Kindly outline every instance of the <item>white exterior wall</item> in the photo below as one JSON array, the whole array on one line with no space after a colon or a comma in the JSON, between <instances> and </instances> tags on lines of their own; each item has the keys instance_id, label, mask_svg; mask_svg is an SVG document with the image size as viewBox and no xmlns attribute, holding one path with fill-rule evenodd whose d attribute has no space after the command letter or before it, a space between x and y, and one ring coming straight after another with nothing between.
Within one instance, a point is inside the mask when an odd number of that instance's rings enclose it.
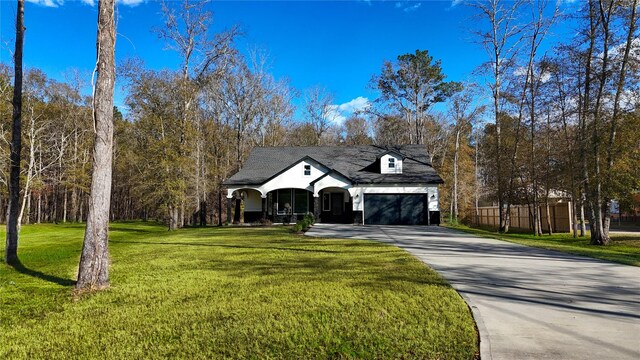
<instances>
[{"instance_id":1,"label":"white exterior wall","mask_svg":"<svg viewBox=\"0 0 640 360\"><path fill-rule=\"evenodd\" d=\"M336 188L340 188L345 190L349 190L352 186L350 182L346 179L335 173L333 173L321 179L314 184L314 188L313 192L315 197L319 196L320 190L331 187ZM346 201L348 203L348 197Z\"/></svg>"},{"instance_id":2,"label":"white exterior wall","mask_svg":"<svg viewBox=\"0 0 640 360\"><path fill-rule=\"evenodd\" d=\"M353 198L353 211L364 211L364 194L429 194L429 211L439 211L439 197L438 188L435 184L430 186L377 186L355 187L348 190ZM431 199L431 195L435 195L435 198Z\"/></svg>"},{"instance_id":3,"label":"white exterior wall","mask_svg":"<svg viewBox=\"0 0 640 360\"><path fill-rule=\"evenodd\" d=\"M314 190L310 183L325 174L328 170L323 166L312 160L304 160L296 164L286 171L280 174L264 184L259 186L252 186L250 185L238 187L229 187L227 191L227 198L232 198L235 191L243 189L256 189L264 198L268 192L278 189L291 188L304 189L313 192ZM311 165L311 176L305 176L304 174L304 165Z\"/></svg>"},{"instance_id":4,"label":"white exterior wall","mask_svg":"<svg viewBox=\"0 0 640 360\"><path fill-rule=\"evenodd\" d=\"M386 154L381 157L380 162L381 174L401 174L402 172L402 158L395 155L391 153L387 154ZM394 158L395 160L395 168L389 168L388 165L389 158Z\"/></svg>"},{"instance_id":5,"label":"white exterior wall","mask_svg":"<svg viewBox=\"0 0 640 360\"><path fill-rule=\"evenodd\" d=\"M276 189L287 188L293 188L304 189L313 192L313 186L310 185L311 182L325 174L327 170L325 167L314 161L310 160L306 160L298 163L291 168L272 179L268 182L262 185L259 189L264 194ZM304 176L304 165L311 165L311 176Z\"/></svg>"}]
</instances>

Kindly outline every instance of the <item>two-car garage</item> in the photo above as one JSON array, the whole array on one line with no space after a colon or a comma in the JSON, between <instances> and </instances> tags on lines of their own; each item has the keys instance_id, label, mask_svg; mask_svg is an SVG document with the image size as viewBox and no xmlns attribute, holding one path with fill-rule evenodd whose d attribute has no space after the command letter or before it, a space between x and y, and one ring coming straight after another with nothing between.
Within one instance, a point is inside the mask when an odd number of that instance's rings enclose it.
<instances>
[{"instance_id":1,"label":"two-car garage","mask_svg":"<svg viewBox=\"0 0 640 360\"><path fill-rule=\"evenodd\" d=\"M439 224L439 211L433 211L429 212L429 194L380 194L370 193L364 195L364 224L394 225L432 225Z\"/></svg>"}]
</instances>

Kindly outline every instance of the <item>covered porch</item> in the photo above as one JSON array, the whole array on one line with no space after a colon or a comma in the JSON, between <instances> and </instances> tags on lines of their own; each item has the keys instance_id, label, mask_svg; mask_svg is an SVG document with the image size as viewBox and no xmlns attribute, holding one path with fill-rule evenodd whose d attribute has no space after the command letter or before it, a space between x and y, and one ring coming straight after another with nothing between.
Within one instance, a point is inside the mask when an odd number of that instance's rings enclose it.
<instances>
[{"instance_id":1,"label":"covered porch","mask_svg":"<svg viewBox=\"0 0 640 360\"><path fill-rule=\"evenodd\" d=\"M263 194L258 188L229 188L227 196L227 223L255 223L269 221L275 223L292 223L302 219L306 215L313 215L316 222L331 223L350 223L354 221L353 210L353 201L348 190L337 187L330 187L319 190L316 194L308 189L290 188L273 189Z\"/></svg>"}]
</instances>

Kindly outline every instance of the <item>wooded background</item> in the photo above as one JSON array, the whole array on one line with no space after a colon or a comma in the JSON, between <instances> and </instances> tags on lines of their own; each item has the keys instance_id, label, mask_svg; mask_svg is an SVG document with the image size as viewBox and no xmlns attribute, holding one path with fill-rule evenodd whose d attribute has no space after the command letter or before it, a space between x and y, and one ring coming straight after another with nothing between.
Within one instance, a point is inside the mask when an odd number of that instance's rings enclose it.
<instances>
[{"instance_id":1,"label":"wooded background","mask_svg":"<svg viewBox=\"0 0 640 360\"><path fill-rule=\"evenodd\" d=\"M372 75L370 86L380 93L368 109L341 123L335 122L332 91L323 88L295 89L270 73L268 57L257 51L242 55L233 42L243 33L238 27L214 34L208 31L213 17L203 2L171 2L163 7L165 26L156 32L182 59L181 69L157 71L146 68L143 59L118 59L118 81L127 91L126 109L114 109L115 138L111 220L159 219L173 229L188 225L219 222L220 183L238 170L254 146L347 145L375 144L382 145L423 144L431 154L433 165L446 182L440 189L443 218L455 222L477 206L495 204L499 209L497 227L508 232L512 205L525 205L537 208L554 205L549 193L561 191L571 200L575 220L586 219L591 225L593 242L607 242L612 199L617 199L626 212L637 208L633 194L640 190L640 45L637 0L592 0L582 3L580 10L570 15L577 35L542 52L540 43L553 40L554 25L567 19L554 1L494 1L468 2L478 17L469 23L476 45L486 49L487 57L472 83L448 82L439 62L422 49L382 63L380 72ZM23 94L22 188L20 218L22 223L83 221L86 217L94 132L90 94L82 93L90 76L70 69L64 81L56 81L38 68L26 68ZM4 101L0 105L0 219L6 219L13 65L4 63L0 65L0 95ZM542 212L534 212L531 227L534 232L550 231ZM302 99L302 109L296 109L294 99Z\"/></svg>"}]
</instances>

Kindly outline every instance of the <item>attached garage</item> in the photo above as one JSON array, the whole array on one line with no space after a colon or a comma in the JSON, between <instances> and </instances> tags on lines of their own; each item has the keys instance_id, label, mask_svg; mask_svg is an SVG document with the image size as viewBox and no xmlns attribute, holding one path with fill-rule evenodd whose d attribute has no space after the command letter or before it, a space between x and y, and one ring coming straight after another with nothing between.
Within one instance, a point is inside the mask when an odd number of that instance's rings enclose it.
<instances>
[{"instance_id":1,"label":"attached garage","mask_svg":"<svg viewBox=\"0 0 640 360\"><path fill-rule=\"evenodd\" d=\"M382 146L364 145L356 146L281 147L254 148L240 171L224 182L227 187L227 219L230 223L234 201L245 201L245 219L252 221L270 220L275 223L286 222L312 213L316 222L394 225L436 225L440 223L439 192L438 186L444 182L431 165L430 156L423 145Z\"/></svg>"},{"instance_id":2,"label":"attached garage","mask_svg":"<svg viewBox=\"0 0 640 360\"><path fill-rule=\"evenodd\" d=\"M420 225L435 224L439 223L439 215L437 221L429 221L428 217L428 204L429 198L428 194L364 194L364 224L391 225ZM436 220L434 215L432 211L431 220Z\"/></svg>"}]
</instances>

